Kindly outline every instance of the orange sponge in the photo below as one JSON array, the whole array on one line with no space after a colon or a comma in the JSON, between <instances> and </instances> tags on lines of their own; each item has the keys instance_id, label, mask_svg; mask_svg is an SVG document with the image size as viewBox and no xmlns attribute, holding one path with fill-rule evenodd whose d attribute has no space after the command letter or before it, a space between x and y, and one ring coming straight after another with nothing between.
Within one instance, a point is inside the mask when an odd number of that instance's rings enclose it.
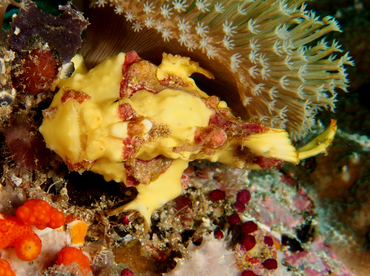
<instances>
[{"instance_id":1,"label":"orange sponge","mask_svg":"<svg viewBox=\"0 0 370 276\"><path fill-rule=\"evenodd\" d=\"M0 258L0 276L16 276L15 272L12 270L8 262L4 260L1 260Z\"/></svg>"},{"instance_id":2,"label":"orange sponge","mask_svg":"<svg viewBox=\"0 0 370 276\"><path fill-rule=\"evenodd\" d=\"M41 252L42 244L41 240L33 231L30 225L34 225L41 230L47 227L53 228L53 229L61 227L65 221L65 217L63 213L52 207L45 201L40 199L28 200L24 205L16 209L16 217L9 216L4 219L0 219L0 250L12 246L14 247L18 258L24 261L30 261L36 259Z\"/></svg>"},{"instance_id":3,"label":"orange sponge","mask_svg":"<svg viewBox=\"0 0 370 276\"><path fill-rule=\"evenodd\" d=\"M81 246L84 244L85 240L85 236L87 232L88 228L88 226L86 222L78 220L76 220L69 224L68 225L69 231L71 235L71 241L72 245L77 246Z\"/></svg>"},{"instance_id":4,"label":"orange sponge","mask_svg":"<svg viewBox=\"0 0 370 276\"><path fill-rule=\"evenodd\" d=\"M32 225L36 226L40 230L44 229L48 227L55 229L63 225L65 221L65 217L63 213L56 209L50 206L46 201L39 199L30 199L23 205L17 208L16 213L17 218L25 224L28 225Z\"/></svg>"},{"instance_id":5,"label":"orange sponge","mask_svg":"<svg viewBox=\"0 0 370 276\"><path fill-rule=\"evenodd\" d=\"M5 248L9 246L17 239L24 236L27 236L33 233L33 231L31 227L27 225L24 225L17 220L16 218L12 217L8 217L5 219L0 219L0 250Z\"/></svg>"},{"instance_id":6,"label":"orange sponge","mask_svg":"<svg viewBox=\"0 0 370 276\"><path fill-rule=\"evenodd\" d=\"M0 219L0 250L10 246L14 246L17 254L18 258L24 261L30 261L35 259L40 254L42 246L41 240L39 238L33 231L31 227L22 223L13 217L8 217L5 219Z\"/></svg>"},{"instance_id":7,"label":"orange sponge","mask_svg":"<svg viewBox=\"0 0 370 276\"><path fill-rule=\"evenodd\" d=\"M39 254L41 253L42 243L39 237L34 233L30 234L32 235L24 236L22 237L17 239L13 244L15 248L18 258L24 261L30 261L36 259Z\"/></svg>"},{"instance_id":8,"label":"orange sponge","mask_svg":"<svg viewBox=\"0 0 370 276\"><path fill-rule=\"evenodd\" d=\"M51 218L50 222L48 223L48 227L55 229L60 227L63 225L64 225L66 219L63 213L56 209L52 207L50 214L50 218Z\"/></svg>"},{"instance_id":9,"label":"orange sponge","mask_svg":"<svg viewBox=\"0 0 370 276\"><path fill-rule=\"evenodd\" d=\"M67 265L76 264L80 269L82 273L82 275L88 275L91 271L90 265L90 261L88 257L82 253L82 251L76 248L72 247L64 247L58 254L56 264L60 265L62 264ZM71 271L71 273L75 273L78 271Z\"/></svg>"}]
</instances>

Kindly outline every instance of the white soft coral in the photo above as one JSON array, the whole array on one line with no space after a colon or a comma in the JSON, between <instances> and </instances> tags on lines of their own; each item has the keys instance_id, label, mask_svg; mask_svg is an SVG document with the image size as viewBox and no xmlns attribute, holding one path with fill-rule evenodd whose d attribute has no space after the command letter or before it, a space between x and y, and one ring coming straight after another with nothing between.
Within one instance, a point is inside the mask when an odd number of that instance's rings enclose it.
<instances>
[{"instance_id":1,"label":"white soft coral","mask_svg":"<svg viewBox=\"0 0 370 276\"><path fill-rule=\"evenodd\" d=\"M190 275L205 276L223 276L240 275L241 271L236 268L235 261L235 253L227 249L228 243L224 240L218 240L214 238L212 234L204 235L202 243L200 246L195 246L192 242L188 247L190 257L177 265L175 269L166 275L171 276L186 276Z\"/></svg>"}]
</instances>

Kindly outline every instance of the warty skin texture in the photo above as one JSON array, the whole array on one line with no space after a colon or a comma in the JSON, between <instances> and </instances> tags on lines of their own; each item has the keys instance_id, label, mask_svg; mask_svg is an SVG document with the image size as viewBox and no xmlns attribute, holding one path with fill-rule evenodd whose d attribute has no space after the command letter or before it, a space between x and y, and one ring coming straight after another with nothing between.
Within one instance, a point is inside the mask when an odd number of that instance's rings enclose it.
<instances>
[{"instance_id":1,"label":"warty skin texture","mask_svg":"<svg viewBox=\"0 0 370 276\"><path fill-rule=\"evenodd\" d=\"M127 54L122 53L105 61L90 71L85 68L81 56L74 58L76 71L71 78L59 83L60 89L49 108L44 111L44 120L40 130L48 147L60 155L67 164L69 169L81 172L88 170L104 175L106 181L114 180L129 185L135 185L139 193L135 200L121 208L111 211L110 215L126 210L132 209L139 210L149 224L151 213L168 201L182 194L181 177L189 162L198 159L204 159L214 162L220 162L230 166L248 169L270 168L284 161L298 163L301 153L293 147L286 131L272 128L236 119L231 114L225 103L200 91L189 76L194 72L202 72L213 77L195 63L186 58L164 54L162 64L157 67L139 58L134 51ZM326 149L326 145L315 152L315 148L304 151L306 157ZM333 137L335 131L328 131Z\"/></svg>"}]
</instances>

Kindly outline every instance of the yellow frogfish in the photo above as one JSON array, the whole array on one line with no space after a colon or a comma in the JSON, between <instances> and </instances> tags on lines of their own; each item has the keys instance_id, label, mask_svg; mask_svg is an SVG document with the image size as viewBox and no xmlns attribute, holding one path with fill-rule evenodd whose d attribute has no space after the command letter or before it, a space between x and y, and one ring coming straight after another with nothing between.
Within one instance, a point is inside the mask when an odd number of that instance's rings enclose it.
<instances>
[{"instance_id":1,"label":"yellow frogfish","mask_svg":"<svg viewBox=\"0 0 370 276\"><path fill-rule=\"evenodd\" d=\"M93 69L87 70L80 54L74 57L75 71L71 78L59 81L59 88L49 108L43 112L44 119L40 129L48 148L56 152L68 166L69 170L81 172L88 170L103 175L106 181L122 182L128 186L135 186L138 191L137 197L129 203L110 212L110 216L126 210L138 210L150 225L151 215L155 210L182 193L182 176L190 161L198 159L222 163L232 167L248 169L260 169L271 168L283 162L297 163L302 159L323 152L333 139L336 128L334 120L326 131L303 148L297 150L292 144L286 131L239 119L234 116L225 102L200 90L190 76L194 73L199 73L213 79L212 74L197 63L185 57L163 54L162 63L158 66L142 59L133 51L108 58Z\"/></svg>"}]
</instances>

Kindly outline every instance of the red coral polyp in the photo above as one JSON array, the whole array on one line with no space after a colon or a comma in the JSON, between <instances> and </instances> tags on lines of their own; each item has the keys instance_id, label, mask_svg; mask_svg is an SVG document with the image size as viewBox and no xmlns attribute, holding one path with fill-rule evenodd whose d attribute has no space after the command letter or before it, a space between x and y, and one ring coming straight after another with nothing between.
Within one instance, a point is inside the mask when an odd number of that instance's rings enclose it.
<instances>
[{"instance_id":1,"label":"red coral polyp","mask_svg":"<svg viewBox=\"0 0 370 276\"><path fill-rule=\"evenodd\" d=\"M238 225L241 221L239 215L236 213L234 213L229 216L227 218L228 223L232 226L234 226Z\"/></svg>"},{"instance_id":2,"label":"red coral polyp","mask_svg":"<svg viewBox=\"0 0 370 276\"><path fill-rule=\"evenodd\" d=\"M241 226L241 229L242 233L246 235L254 232L258 229L258 227L256 223L252 221L248 221L244 222Z\"/></svg>"},{"instance_id":3,"label":"red coral polyp","mask_svg":"<svg viewBox=\"0 0 370 276\"><path fill-rule=\"evenodd\" d=\"M237 195L237 202L240 202L244 204L248 204L251 198L251 195L249 191L244 189L244 190L239 191Z\"/></svg>"},{"instance_id":4,"label":"red coral polyp","mask_svg":"<svg viewBox=\"0 0 370 276\"><path fill-rule=\"evenodd\" d=\"M273 239L271 238L272 237L266 236L264 238L264 242L263 240L264 244L266 244L268 246L273 246L274 242L273 244Z\"/></svg>"},{"instance_id":5,"label":"red coral polyp","mask_svg":"<svg viewBox=\"0 0 370 276\"><path fill-rule=\"evenodd\" d=\"M253 272L254 271L248 270L246 270L242 272L241 276L259 276Z\"/></svg>"},{"instance_id":6,"label":"red coral polyp","mask_svg":"<svg viewBox=\"0 0 370 276\"><path fill-rule=\"evenodd\" d=\"M218 228L218 230L217 228L214 232L214 237L217 239L223 239L224 235L222 231Z\"/></svg>"},{"instance_id":7,"label":"red coral polyp","mask_svg":"<svg viewBox=\"0 0 370 276\"><path fill-rule=\"evenodd\" d=\"M277 261L274 259L268 259L266 260L265 260L263 264L266 269L270 270L277 269L278 265Z\"/></svg>"},{"instance_id":8,"label":"red coral polyp","mask_svg":"<svg viewBox=\"0 0 370 276\"><path fill-rule=\"evenodd\" d=\"M134 276L134 273L129 269L126 268L121 271L121 276Z\"/></svg>"},{"instance_id":9,"label":"red coral polyp","mask_svg":"<svg viewBox=\"0 0 370 276\"><path fill-rule=\"evenodd\" d=\"M214 202L220 200L222 200L226 198L226 196L225 192L219 189L217 189L212 191L211 191L209 195L211 200Z\"/></svg>"},{"instance_id":10,"label":"red coral polyp","mask_svg":"<svg viewBox=\"0 0 370 276\"><path fill-rule=\"evenodd\" d=\"M243 237L240 243L241 245L241 249L247 251L248 251L254 248L256 244L256 240L254 236L250 235L247 235Z\"/></svg>"},{"instance_id":11,"label":"red coral polyp","mask_svg":"<svg viewBox=\"0 0 370 276\"><path fill-rule=\"evenodd\" d=\"M246 208L245 204L242 203L238 201L236 201L233 205L234 209L239 213L243 213L246 209Z\"/></svg>"}]
</instances>

